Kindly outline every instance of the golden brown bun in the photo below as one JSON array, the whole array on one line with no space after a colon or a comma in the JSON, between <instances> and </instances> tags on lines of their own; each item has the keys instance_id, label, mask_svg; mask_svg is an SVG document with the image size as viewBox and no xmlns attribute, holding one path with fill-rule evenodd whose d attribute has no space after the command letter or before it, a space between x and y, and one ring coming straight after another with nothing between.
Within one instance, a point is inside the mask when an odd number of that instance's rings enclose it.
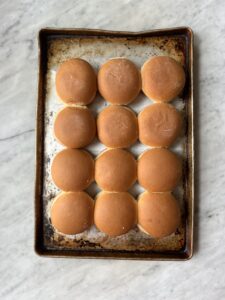
<instances>
[{"instance_id":1,"label":"golden brown bun","mask_svg":"<svg viewBox=\"0 0 225 300\"><path fill-rule=\"evenodd\" d=\"M56 77L56 90L58 95L65 104L72 105L77 104L82 105L86 105L92 102L95 96L97 89L97 84L96 75L92 67L88 62L84 60L79 58L74 58L76 59L71 59L61 64L57 72Z\"/></svg>"},{"instance_id":2,"label":"golden brown bun","mask_svg":"<svg viewBox=\"0 0 225 300\"><path fill-rule=\"evenodd\" d=\"M57 187L64 191L80 191L86 189L94 179L94 162L90 154L85 151L74 149L64 149L55 156L52 163L51 170L52 179Z\"/></svg>"},{"instance_id":3,"label":"golden brown bun","mask_svg":"<svg viewBox=\"0 0 225 300\"><path fill-rule=\"evenodd\" d=\"M138 203L138 226L140 230L156 238L161 238L169 235L176 231L180 223L180 208L177 201L171 193L153 193L145 192L139 196Z\"/></svg>"},{"instance_id":4,"label":"golden brown bun","mask_svg":"<svg viewBox=\"0 0 225 300\"><path fill-rule=\"evenodd\" d=\"M121 106L114 105L110 105L102 111L100 113L97 119L97 127L99 140L108 147L113 148L125 148L130 146L135 143L138 137L138 124L137 119L134 113L129 109L125 107Z\"/></svg>"},{"instance_id":5,"label":"golden brown bun","mask_svg":"<svg viewBox=\"0 0 225 300\"><path fill-rule=\"evenodd\" d=\"M118 236L126 233L130 230L136 225L137 219L137 207L136 202L130 194L125 192L116 193L110 192L100 192L97 196L95 203L94 218L94 222L97 228L101 231L111 236Z\"/></svg>"},{"instance_id":6,"label":"golden brown bun","mask_svg":"<svg viewBox=\"0 0 225 300\"><path fill-rule=\"evenodd\" d=\"M85 146L91 143L95 136L96 132L96 128L95 119L91 112L88 108L76 107L66 107L57 113L54 124L54 134L57 140L63 145L69 148L80 148Z\"/></svg>"},{"instance_id":7,"label":"golden brown bun","mask_svg":"<svg viewBox=\"0 0 225 300\"><path fill-rule=\"evenodd\" d=\"M173 190L179 182L182 174L182 162L180 158L176 154L166 149L159 148L145 151L140 157L138 161L138 180L141 186L143 186L147 190L153 192L165 192Z\"/></svg>"},{"instance_id":8,"label":"golden brown bun","mask_svg":"<svg viewBox=\"0 0 225 300\"><path fill-rule=\"evenodd\" d=\"M113 104L127 104L131 102L136 98L140 91L141 87L141 79L140 74L138 70L134 64L130 60L123 58L116 58L108 61L102 65L98 73L98 88L100 93L105 100Z\"/></svg>"},{"instance_id":9,"label":"golden brown bun","mask_svg":"<svg viewBox=\"0 0 225 300\"><path fill-rule=\"evenodd\" d=\"M139 131L139 138L142 143L149 146L156 147L167 147L171 145L176 139L180 135L182 126L182 118L180 112L170 105L165 103L157 103L151 105L147 107L140 113L138 117Z\"/></svg>"},{"instance_id":10,"label":"golden brown bun","mask_svg":"<svg viewBox=\"0 0 225 300\"><path fill-rule=\"evenodd\" d=\"M114 149L105 151L97 157L95 164L95 179L97 183L103 190L120 192L128 190L132 186L136 180L137 176L137 172L136 161L132 154L126 150L118 149Z\"/></svg>"},{"instance_id":11,"label":"golden brown bun","mask_svg":"<svg viewBox=\"0 0 225 300\"><path fill-rule=\"evenodd\" d=\"M152 58L145 62L141 70L142 82L142 89L146 96L154 101L158 101L167 102L172 100L179 95L182 91L184 87L185 83L185 74L184 70L180 64L175 60L170 57L166 56L158 56Z\"/></svg>"},{"instance_id":12,"label":"golden brown bun","mask_svg":"<svg viewBox=\"0 0 225 300\"><path fill-rule=\"evenodd\" d=\"M94 202L92 198L88 194L84 192L71 192L67 193L62 193L57 196L54 201L51 208L51 221L53 226L60 232L66 234L77 234L82 232L89 228L93 223L94 206Z\"/></svg>"}]
</instances>

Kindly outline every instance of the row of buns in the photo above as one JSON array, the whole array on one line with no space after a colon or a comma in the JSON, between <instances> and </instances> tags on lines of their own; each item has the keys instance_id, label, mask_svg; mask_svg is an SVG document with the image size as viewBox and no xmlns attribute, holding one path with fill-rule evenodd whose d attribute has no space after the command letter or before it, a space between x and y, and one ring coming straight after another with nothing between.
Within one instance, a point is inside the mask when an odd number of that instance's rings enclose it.
<instances>
[{"instance_id":1,"label":"row of buns","mask_svg":"<svg viewBox=\"0 0 225 300\"><path fill-rule=\"evenodd\" d=\"M143 65L140 72L134 63L125 58L114 58L109 60L100 67L97 76L91 65L85 60L78 58L68 60L61 64L56 75L56 90L59 97L66 105L88 105L94 100L97 90L105 100L112 104L125 105L130 103L135 100L141 90L143 91L146 96L154 101L167 102L171 101L181 93L185 84L185 73L183 67L177 61L170 57L166 56L155 56L146 61Z\"/></svg>"},{"instance_id":2,"label":"row of buns","mask_svg":"<svg viewBox=\"0 0 225 300\"><path fill-rule=\"evenodd\" d=\"M137 119L135 114L130 108L123 106L111 105L102 110L97 117L97 121L89 108L85 107L65 107L56 114L54 125L54 134L59 143L69 148L81 148L90 144L96 136L96 130L99 141L107 147L112 148L127 148L136 142L138 138L142 144L153 147L168 147L174 142L181 133L182 125L182 117L180 112L170 104L162 103L155 103L144 108L139 114Z\"/></svg>"},{"instance_id":3,"label":"row of buns","mask_svg":"<svg viewBox=\"0 0 225 300\"><path fill-rule=\"evenodd\" d=\"M87 151L75 149L65 149L56 154L52 162L51 169L51 173L53 181L57 187L66 192L73 192L85 190L95 179L98 186L103 190L115 192L124 192L130 189L137 179L139 183L145 190L152 192L168 192L173 190L178 184L182 175L182 161L179 156L169 150L162 148L154 148L143 152L136 161L134 157L129 151L121 149L108 149L99 154L95 161Z\"/></svg>"},{"instance_id":4,"label":"row of buns","mask_svg":"<svg viewBox=\"0 0 225 300\"><path fill-rule=\"evenodd\" d=\"M51 209L51 218L53 226L61 233L69 235L78 234L88 229L94 224L101 232L105 233L109 236L113 237L122 235L128 232L137 225L141 231L155 238L160 238L168 236L175 232L180 223L181 214L178 202L170 192L164 193L155 193L145 192L140 195L137 202L128 192L111 192L101 191L96 197L95 201L85 192L64 192L58 195L54 200Z\"/></svg>"}]
</instances>

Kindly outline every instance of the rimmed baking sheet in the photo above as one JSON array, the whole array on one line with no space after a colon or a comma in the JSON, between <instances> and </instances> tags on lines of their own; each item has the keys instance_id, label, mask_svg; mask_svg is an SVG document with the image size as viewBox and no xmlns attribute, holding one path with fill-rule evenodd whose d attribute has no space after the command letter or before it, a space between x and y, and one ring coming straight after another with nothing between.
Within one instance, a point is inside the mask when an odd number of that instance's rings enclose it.
<instances>
[{"instance_id":1,"label":"rimmed baking sheet","mask_svg":"<svg viewBox=\"0 0 225 300\"><path fill-rule=\"evenodd\" d=\"M35 249L38 254L51 256L86 257L149 259L186 259L192 257L193 241L194 172L193 104L193 34L189 28L176 28L174 29L158 30L138 33L80 29L42 29L39 34L39 89L37 111L37 150L36 173L35 216ZM59 234L51 225L49 214L49 208L53 199L59 192L52 182L50 174L50 166L52 158L62 148L53 137L52 130L55 113L64 106L58 99L55 90L55 74L60 63L67 59L74 57L81 57L89 61L97 72L100 65L110 58L115 57L125 57L132 60L139 68L150 57L156 55L168 55L174 58L184 66L187 76L187 80L183 95L172 102L184 115L184 130L183 135L171 149L183 157L183 180L174 192L181 205L182 211L182 222L176 233L162 239L154 239L135 228L121 237L111 238L97 230L94 226L89 230L79 235L69 236ZM152 102L141 93L135 101L130 106L137 114ZM96 100L89 106L96 116L107 104L98 94ZM96 140L86 148L95 158L105 147ZM129 149L137 158L147 147L139 143L137 143ZM99 190L95 183L86 190L93 198ZM136 197L144 190L137 184L129 192Z\"/></svg>"}]
</instances>

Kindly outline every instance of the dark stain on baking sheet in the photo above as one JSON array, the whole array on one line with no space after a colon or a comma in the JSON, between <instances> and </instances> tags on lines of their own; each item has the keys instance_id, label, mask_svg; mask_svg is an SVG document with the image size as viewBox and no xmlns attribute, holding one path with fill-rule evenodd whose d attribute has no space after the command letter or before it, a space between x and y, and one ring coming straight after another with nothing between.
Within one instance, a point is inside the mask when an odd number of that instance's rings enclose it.
<instances>
[{"instance_id":1,"label":"dark stain on baking sheet","mask_svg":"<svg viewBox=\"0 0 225 300\"><path fill-rule=\"evenodd\" d=\"M80 257L107 258L146 259L168 260L173 259L187 259L192 256L193 246L193 212L194 190L194 154L193 147L194 143L193 134L193 100L192 71L193 67L192 48L192 31L188 28L178 28L174 29L159 30L137 33L74 29L42 29L39 34L39 77L37 119L37 147L36 176L35 209L35 249L38 254L49 256ZM182 223L175 233L168 237L161 239L155 239L139 231L137 227L121 237L111 238L104 234L99 233L93 225L91 232L86 232L80 235L68 236L60 234L52 227L48 212L49 205L59 190L49 187L49 168L52 156L45 157L44 152L46 133L46 125L51 124L54 115L53 111L46 115L45 102L46 96L49 91L49 67L53 68L72 54L71 45L81 49L81 53L86 57L94 58L99 56L110 57L110 46L120 49L118 52L121 56L131 50L138 56L140 50L148 52L148 47L152 48L152 54L161 52L176 58L184 67L188 78L182 97L184 105L183 112L185 119L184 133L186 142L183 148L183 180L181 186L184 192L180 195L182 207ZM180 193L179 189L175 191L176 196Z\"/></svg>"}]
</instances>

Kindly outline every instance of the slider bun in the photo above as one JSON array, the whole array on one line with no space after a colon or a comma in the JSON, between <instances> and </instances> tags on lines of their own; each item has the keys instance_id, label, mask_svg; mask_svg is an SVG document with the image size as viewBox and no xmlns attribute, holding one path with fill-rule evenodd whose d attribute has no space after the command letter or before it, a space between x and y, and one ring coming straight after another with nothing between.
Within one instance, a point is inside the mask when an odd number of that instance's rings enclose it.
<instances>
[{"instance_id":1,"label":"slider bun","mask_svg":"<svg viewBox=\"0 0 225 300\"><path fill-rule=\"evenodd\" d=\"M77 234L82 232L89 228L93 223L94 206L94 202L92 198L88 194L84 192L71 192L67 193L63 192L56 197L52 205L51 210L51 220L52 224L58 231L62 233L71 235L72 234Z\"/></svg>"},{"instance_id":2,"label":"slider bun","mask_svg":"<svg viewBox=\"0 0 225 300\"><path fill-rule=\"evenodd\" d=\"M153 193L145 192L139 196L138 203L138 226L140 230L150 235L155 238L160 238L168 236L174 232L175 232L179 225L181 217L180 208L177 201L171 193Z\"/></svg>"},{"instance_id":3,"label":"slider bun","mask_svg":"<svg viewBox=\"0 0 225 300\"><path fill-rule=\"evenodd\" d=\"M136 202L132 196L128 193L124 192L117 193L111 192L100 192L97 196L95 203L94 222L97 228L101 231L111 236L119 236L126 233L130 230L136 225L137 219L137 207Z\"/></svg>"},{"instance_id":4,"label":"slider bun","mask_svg":"<svg viewBox=\"0 0 225 300\"><path fill-rule=\"evenodd\" d=\"M57 140L63 145L69 148L80 148L85 146L91 143L95 136L96 132L96 128L95 119L91 112L88 108L84 107L66 107L58 112L55 119L54 126L54 134Z\"/></svg>"},{"instance_id":5,"label":"slider bun","mask_svg":"<svg viewBox=\"0 0 225 300\"><path fill-rule=\"evenodd\" d=\"M96 75L91 65L86 61L82 59L78 58L74 58L66 61L60 65L56 75L56 90L58 95L65 104L72 105L78 104L81 105L86 105L92 102L95 96L97 89L97 84Z\"/></svg>"},{"instance_id":6,"label":"slider bun","mask_svg":"<svg viewBox=\"0 0 225 300\"><path fill-rule=\"evenodd\" d=\"M184 87L185 83L185 73L183 67L177 61L170 57L166 56L157 56L152 58L145 62L141 70L142 82L142 89L146 96L154 101L158 101L167 102L172 100L179 95L182 91Z\"/></svg>"},{"instance_id":7,"label":"slider bun","mask_svg":"<svg viewBox=\"0 0 225 300\"><path fill-rule=\"evenodd\" d=\"M131 102L136 98L139 93L141 89L141 79L139 71L134 64L134 63L127 59L123 58L115 58L108 61L102 65L98 73L98 88L100 93L104 99L112 104L127 104Z\"/></svg>"},{"instance_id":8,"label":"slider bun","mask_svg":"<svg viewBox=\"0 0 225 300\"><path fill-rule=\"evenodd\" d=\"M136 116L133 111L126 107L114 105L110 105L102 111L100 113L97 119L97 123L98 135L99 139L102 143L108 147L113 148L125 148L130 146L135 143L138 137L138 124Z\"/></svg>"},{"instance_id":9,"label":"slider bun","mask_svg":"<svg viewBox=\"0 0 225 300\"><path fill-rule=\"evenodd\" d=\"M156 147L167 147L171 145L176 139L180 135L182 126L182 118L180 112L170 105L165 103L156 103L147 107L140 113L138 117L139 131L139 138L142 143L149 146Z\"/></svg>"},{"instance_id":10,"label":"slider bun","mask_svg":"<svg viewBox=\"0 0 225 300\"><path fill-rule=\"evenodd\" d=\"M53 181L57 187L64 191L80 191L86 189L94 179L94 161L89 153L86 152L86 151L74 149L64 149L55 156L52 163L51 169L51 173Z\"/></svg>"},{"instance_id":11,"label":"slider bun","mask_svg":"<svg viewBox=\"0 0 225 300\"><path fill-rule=\"evenodd\" d=\"M182 162L180 158L175 154L169 150L160 148L148 150L142 154L138 160L138 178L139 184L147 190L153 192L165 192L173 190L178 184L181 178L182 172Z\"/></svg>"},{"instance_id":12,"label":"slider bun","mask_svg":"<svg viewBox=\"0 0 225 300\"><path fill-rule=\"evenodd\" d=\"M120 192L128 190L132 186L136 180L137 176L137 172L136 161L132 154L126 150L118 149L113 149L111 150L107 150L100 154L97 158L95 164L95 179L100 188L107 191L111 191Z\"/></svg>"}]
</instances>

